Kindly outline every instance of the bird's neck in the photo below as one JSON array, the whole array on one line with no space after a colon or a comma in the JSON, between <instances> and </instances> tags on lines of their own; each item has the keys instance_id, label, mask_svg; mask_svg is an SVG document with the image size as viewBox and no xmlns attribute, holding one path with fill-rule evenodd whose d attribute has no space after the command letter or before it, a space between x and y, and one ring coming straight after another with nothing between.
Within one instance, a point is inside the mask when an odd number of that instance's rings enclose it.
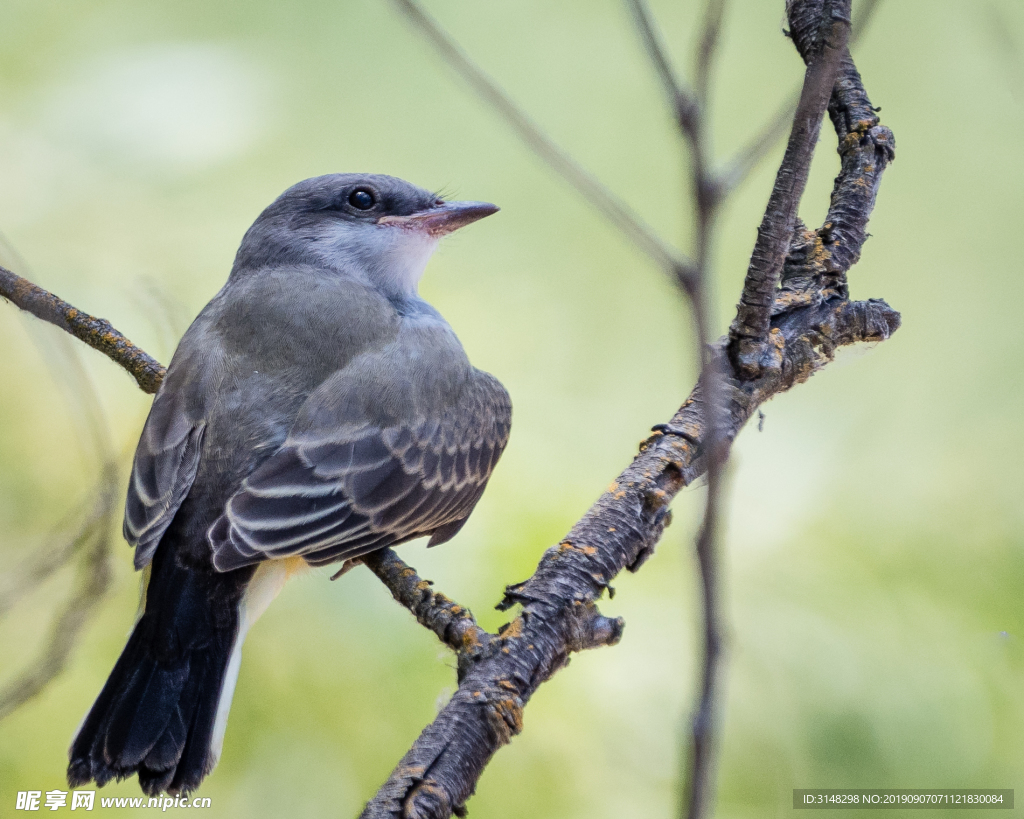
<instances>
[{"instance_id":1,"label":"bird's neck","mask_svg":"<svg viewBox=\"0 0 1024 819\"><path fill-rule=\"evenodd\" d=\"M400 234L391 245L365 257L362 262L370 281L391 299L418 299L418 284L433 253L437 246L437 239L424 234L400 231L395 231Z\"/></svg>"}]
</instances>

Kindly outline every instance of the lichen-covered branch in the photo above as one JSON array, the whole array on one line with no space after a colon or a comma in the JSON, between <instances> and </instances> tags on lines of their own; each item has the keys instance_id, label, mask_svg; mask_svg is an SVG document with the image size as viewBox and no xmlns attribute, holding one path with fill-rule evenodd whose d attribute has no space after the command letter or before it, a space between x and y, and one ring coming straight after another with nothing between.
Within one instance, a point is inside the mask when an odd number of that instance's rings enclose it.
<instances>
[{"instance_id":1,"label":"lichen-covered branch","mask_svg":"<svg viewBox=\"0 0 1024 819\"><path fill-rule=\"evenodd\" d=\"M895 140L890 129L881 125L864 88L860 76L848 51L841 55L839 72L829 102L828 111L837 135L841 169L835 181L828 213L822 226L816 230L808 230L797 220L789 251L781 276L781 292L776 294L773 311L778 312L809 300L828 298L833 295L848 297L847 271L858 261L866 238L868 217L873 209L882 174L895 155ZM811 56L812 23L803 15L794 15L791 34L797 49L806 60Z\"/></svg>"},{"instance_id":2,"label":"lichen-covered branch","mask_svg":"<svg viewBox=\"0 0 1024 819\"><path fill-rule=\"evenodd\" d=\"M0 296L10 301L23 310L62 329L107 356L133 376L143 391L152 394L156 392L165 372L163 366L113 328L108 321L84 313L53 294L35 285L6 268L0 267Z\"/></svg>"},{"instance_id":3,"label":"lichen-covered branch","mask_svg":"<svg viewBox=\"0 0 1024 819\"><path fill-rule=\"evenodd\" d=\"M729 355L739 375L753 379L771 364L771 345L767 342L771 311L794 229L799 204L806 182L821 123L848 42L850 23L850 0L822 0L818 3L798 3L791 0L786 4L793 27L806 20L807 64L803 87L787 146L754 247L735 319L730 328Z\"/></svg>"},{"instance_id":4,"label":"lichen-covered branch","mask_svg":"<svg viewBox=\"0 0 1024 819\"><path fill-rule=\"evenodd\" d=\"M456 603L445 595L432 589L432 581L424 580L391 549L384 549L359 558L388 588L397 601L412 612L419 623L432 631L443 642L456 652L460 659L474 658L489 645L493 635L478 626L469 609Z\"/></svg>"},{"instance_id":5,"label":"lichen-covered branch","mask_svg":"<svg viewBox=\"0 0 1024 819\"><path fill-rule=\"evenodd\" d=\"M854 104L859 81L852 84L842 25L848 22L848 5L826 8L817 3L822 54L828 51L827 65L809 73L808 91L793 126L805 158L788 157L790 173L804 174L804 181L790 182L782 204L777 198L768 208L793 207L765 314L763 365L754 372L738 372L721 342L693 393L670 423L660 426L635 461L557 547L548 551L530 580L507 589L504 606L520 602L523 610L495 642L462 672L460 689L435 721L423 733L364 812L363 817L441 817L460 813L489 759L521 726L521 709L539 685L565 664L571 650L618 640L621 624L601 617L594 603L622 568L636 570L650 554L669 518L667 506L677 492L725 456L713 444L717 439L727 445L762 402L804 380L829 361L839 345L887 339L900 325L899 315L882 301L849 302L837 281L858 257L880 176L892 154L892 134L873 123L866 129L836 124L843 161L828 219L816 236L816 264L809 274L779 290L783 263L796 270L799 259L809 260L805 233L794 233L796 211L824 108L834 84L836 98ZM694 720L688 815L703 816L710 801L714 691L720 636L715 628L705 628L704 678ZM681 97L642 3L632 3L646 47L673 102ZM717 509L709 503L698 544L702 575L713 570L711 538ZM706 412L706 384L721 381L715 391L721 414ZM715 578L702 576L706 606L714 611ZM840 220L849 245L825 249ZM698 133L699 118L679 122L688 135ZM603 634L603 640L571 639L578 632ZM707 420L721 418L725 427L714 436ZM691 292L699 291L697 275L689 281ZM801 53L814 61L813 48Z\"/></svg>"},{"instance_id":6,"label":"lichen-covered branch","mask_svg":"<svg viewBox=\"0 0 1024 819\"><path fill-rule=\"evenodd\" d=\"M634 460L557 546L547 550L531 579L507 588L503 606L521 604L522 610L463 675L459 689L432 724L427 727L362 814L365 819L391 817L441 818L460 811L492 755L522 729L522 709L539 686L565 665L571 652L619 641L623 622L602 617L595 603L622 569L637 570L654 550L669 519L668 506L677 493L704 473L706 431L702 388L699 384L664 430L654 433ZM836 348L861 341L879 341L889 337L899 326L899 315L882 301L854 302L834 299L818 306L801 308L775 318L771 336L781 352L781 366L763 378L750 381L725 379L724 436L731 441L763 401L805 380L830 361Z\"/></svg>"},{"instance_id":7,"label":"lichen-covered branch","mask_svg":"<svg viewBox=\"0 0 1024 819\"><path fill-rule=\"evenodd\" d=\"M751 173L775 145L780 140L789 132L800 97L800 90L795 90L784 101L750 141L727 162L720 175L720 187L722 195L726 196L733 191L749 177ZM863 36L877 10L880 0L865 0L855 10L849 41L850 48Z\"/></svg>"}]
</instances>

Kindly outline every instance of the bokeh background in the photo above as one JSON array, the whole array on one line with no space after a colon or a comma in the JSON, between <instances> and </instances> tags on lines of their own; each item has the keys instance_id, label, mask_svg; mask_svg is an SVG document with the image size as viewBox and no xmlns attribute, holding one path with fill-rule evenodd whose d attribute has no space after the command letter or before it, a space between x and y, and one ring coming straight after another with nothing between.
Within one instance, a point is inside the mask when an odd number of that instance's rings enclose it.
<instances>
[{"instance_id":1,"label":"bokeh background","mask_svg":"<svg viewBox=\"0 0 1024 819\"><path fill-rule=\"evenodd\" d=\"M501 377L513 396L516 420L510 446L470 524L444 549L404 546L403 556L493 629L509 618L493 609L505 584L523 579L628 461L651 425L669 418L695 379L689 313L664 275L522 146L382 0L6 0L0 8L0 229L6 238L2 261L85 310L104 317L164 363L190 319L223 284L242 233L264 206L295 180L331 171L384 171L457 196L498 202L503 212L449 239L429 267L421 292L450 319L475 363ZM904 315L903 329L878 349L854 353L767 407L763 432L745 429L733 453L724 546L729 634L717 812L720 817L789 816L793 787L1015 787L1024 799L1024 516L1021 239L1024 198L1024 6L1015 0L886 0L854 52L871 96L899 143L852 286L854 297L884 297ZM249 636L221 763L199 791L222 817L355 815L454 687L453 659L363 569L330 584L327 571L293 581ZM617 580L618 596L601 607L628 622L621 645L579 656L529 703L524 732L494 758L468 807L475 817L670 817L677 811L680 745L695 681L697 604L692 539L704 492L696 486L675 502L675 522L643 571ZM665 236L685 249L690 238L685 156L620 2L511 0L498 4L429 0L428 8L543 127ZM87 404L69 383L69 346L99 393L107 429L126 469L150 402L114 364L0 304L0 556L5 574L74 527L67 519L97 483L98 463L83 420ZM63 788L67 743L124 644L139 594L128 547L116 542L111 591L85 629L64 674L0 725L0 815L13 814L16 790ZM782 31L783 2L736 0L729 6L714 82L715 155L723 161L743 145L799 81L803 66ZM727 327L782 145L728 203L715 246L717 332ZM0 620L0 684L34 662L76 580L73 565L56 574ZM680 68L690 66L701 3L661 0L653 4ZM820 222L838 164L827 124L801 215ZM106 787L99 795L138 795L135 780Z\"/></svg>"}]
</instances>

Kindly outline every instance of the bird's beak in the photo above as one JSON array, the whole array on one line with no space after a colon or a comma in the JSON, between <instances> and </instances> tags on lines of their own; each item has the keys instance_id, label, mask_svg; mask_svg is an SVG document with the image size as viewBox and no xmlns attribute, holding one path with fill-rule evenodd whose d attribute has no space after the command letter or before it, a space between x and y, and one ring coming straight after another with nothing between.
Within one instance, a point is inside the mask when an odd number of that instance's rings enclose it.
<instances>
[{"instance_id":1,"label":"bird's beak","mask_svg":"<svg viewBox=\"0 0 1024 819\"><path fill-rule=\"evenodd\" d=\"M435 237L440 237L478 220L497 212L500 208L489 203L470 201L456 201L443 203L406 216L389 215L380 218L377 223L381 225L389 225L424 232Z\"/></svg>"}]
</instances>

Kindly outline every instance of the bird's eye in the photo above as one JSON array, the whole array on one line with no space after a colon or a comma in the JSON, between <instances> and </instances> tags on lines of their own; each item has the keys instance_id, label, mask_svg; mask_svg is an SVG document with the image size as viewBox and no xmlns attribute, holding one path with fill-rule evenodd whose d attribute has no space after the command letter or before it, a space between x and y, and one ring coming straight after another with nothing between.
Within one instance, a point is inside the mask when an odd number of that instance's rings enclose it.
<instances>
[{"instance_id":1,"label":"bird's eye","mask_svg":"<svg viewBox=\"0 0 1024 819\"><path fill-rule=\"evenodd\" d=\"M369 210L374 207L377 201L375 194L370 190L363 188L357 188L351 192L348 198L349 204L353 207L360 210Z\"/></svg>"}]
</instances>

